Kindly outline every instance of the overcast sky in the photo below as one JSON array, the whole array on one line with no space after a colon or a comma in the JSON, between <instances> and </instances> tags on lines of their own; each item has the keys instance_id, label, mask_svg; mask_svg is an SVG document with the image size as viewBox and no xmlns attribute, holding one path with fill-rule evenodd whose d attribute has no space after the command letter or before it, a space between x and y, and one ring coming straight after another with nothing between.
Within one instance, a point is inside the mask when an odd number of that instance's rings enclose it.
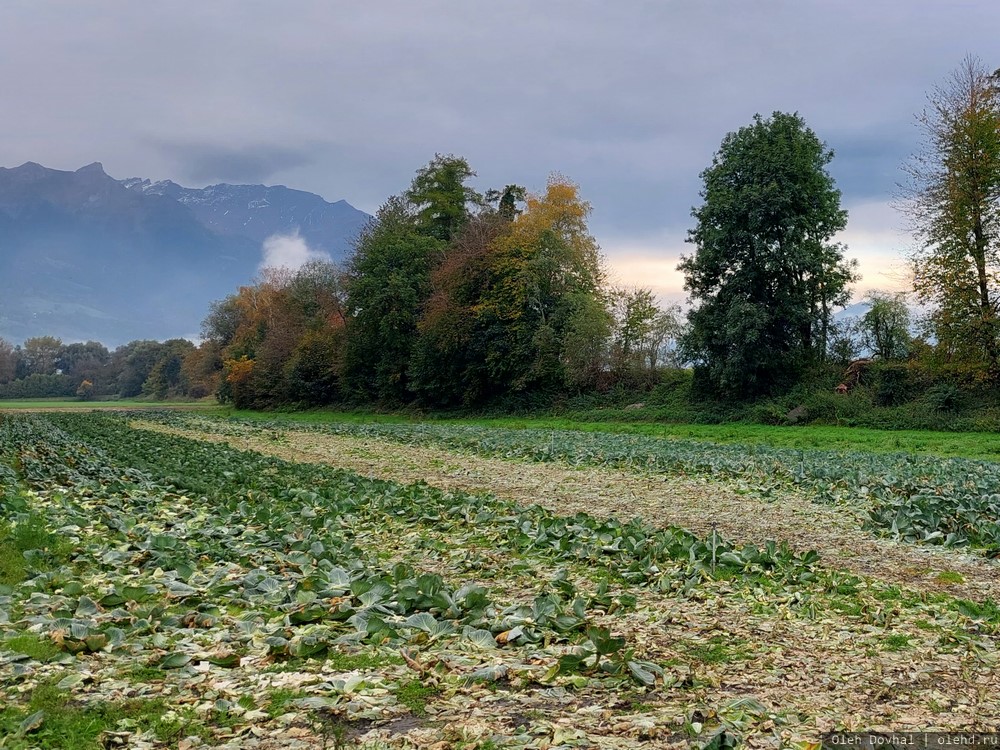
<instances>
[{"instance_id":1,"label":"overcast sky","mask_svg":"<svg viewBox=\"0 0 1000 750\"><path fill-rule=\"evenodd\" d=\"M651 286L668 298L684 298L675 266L692 223L690 211L699 201L700 177L726 133L749 123L756 112L796 111L837 154L830 166L851 217L843 238L865 275L859 290L900 286L907 243L903 220L889 205L901 177L899 166L919 144L914 115L925 106L926 94L972 53L993 68L1000 14L999 2L753 0L658 2L563 0L322 1L173 0L169 2L6 0L0 5L0 102L0 166L15 166L29 160L66 170L100 160L111 176L171 179L194 188L217 182L285 184L373 212L385 198L406 188L415 172L438 152L467 157L482 189L516 183L541 191L551 171L573 179L593 206L591 228L621 281Z\"/></svg>"}]
</instances>

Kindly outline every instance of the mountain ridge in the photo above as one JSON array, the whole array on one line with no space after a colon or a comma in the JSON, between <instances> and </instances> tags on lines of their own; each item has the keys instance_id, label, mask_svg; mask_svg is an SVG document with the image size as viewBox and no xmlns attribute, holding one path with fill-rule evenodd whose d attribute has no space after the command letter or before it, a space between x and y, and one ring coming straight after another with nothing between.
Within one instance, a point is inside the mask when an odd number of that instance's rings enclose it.
<instances>
[{"instance_id":1,"label":"mountain ridge","mask_svg":"<svg viewBox=\"0 0 1000 750\"><path fill-rule=\"evenodd\" d=\"M97 161L73 171L55 170L31 161L14 168L0 167L0 337L16 343L37 335L54 335L69 341L94 339L112 345L139 338L161 339L195 335L211 301L224 297L252 280L262 259L262 242L270 236L297 234L313 249L327 253L333 260L343 260L350 251L351 242L370 217L343 200L330 203L318 195L281 186L218 184L204 188L187 188L168 180L154 182L140 178L114 179Z\"/></svg>"}]
</instances>

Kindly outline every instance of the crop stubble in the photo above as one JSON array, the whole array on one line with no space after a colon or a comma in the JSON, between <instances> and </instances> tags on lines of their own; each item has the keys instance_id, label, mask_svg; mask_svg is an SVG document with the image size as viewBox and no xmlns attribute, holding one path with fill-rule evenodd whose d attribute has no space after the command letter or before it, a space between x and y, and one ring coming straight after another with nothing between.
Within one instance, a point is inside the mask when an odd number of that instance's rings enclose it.
<instances>
[{"instance_id":1,"label":"crop stubble","mask_svg":"<svg viewBox=\"0 0 1000 750\"><path fill-rule=\"evenodd\" d=\"M266 453L291 461L320 463L400 483L424 482L442 489L489 493L525 504L537 503L559 512L625 517L642 516L661 524L680 525L705 535L714 528L735 542L760 544L769 539L782 539L801 549L817 549L826 568L847 571L867 578L851 601L861 603L848 619L838 616L836 597L820 602L820 613L804 618L795 595L739 591L724 580L708 585L702 594L684 599L645 594L635 612L610 618L608 624L625 632L647 659L671 665L678 682L643 699L638 707L608 699L537 693L523 694L512 708L506 696L475 688L461 712L444 702L435 718L502 731L524 712L558 729L571 744L617 748L626 736L638 747L684 746L686 740L664 730L693 705L740 707L745 699L749 746L805 743L829 729L971 729L1000 715L1000 674L996 670L995 637L958 647L941 648L942 612L933 596L941 594L993 601L1000 590L995 563L954 550L922 547L880 539L862 530L857 516L844 506L820 506L791 491L766 500L712 480L495 459L378 439L288 431L279 436L249 429L228 435L136 420L131 426ZM894 601L886 584L898 584L906 593ZM416 741L437 736L421 730L411 736ZM890 638L901 648L885 648Z\"/></svg>"},{"instance_id":2,"label":"crop stubble","mask_svg":"<svg viewBox=\"0 0 1000 750\"><path fill-rule=\"evenodd\" d=\"M266 432L247 432L238 437L135 420L133 427L252 449L292 461L318 462L370 476L406 483L421 481L443 489L489 493L524 504L538 504L562 514L581 512L624 519L639 516L658 524L681 526L705 535L714 527L733 542L761 545L769 539L784 540L800 550L817 549L823 565L921 591L940 592L976 600L1000 600L1000 566L994 561L961 551L908 544L875 537L863 529L855 508L817 504L791 491L765 499L737 491L723 481L616 470L496 459L430 447L418 447L388 440L287 430L279 442L268 438Z\"/></svg>"}]
</instances>

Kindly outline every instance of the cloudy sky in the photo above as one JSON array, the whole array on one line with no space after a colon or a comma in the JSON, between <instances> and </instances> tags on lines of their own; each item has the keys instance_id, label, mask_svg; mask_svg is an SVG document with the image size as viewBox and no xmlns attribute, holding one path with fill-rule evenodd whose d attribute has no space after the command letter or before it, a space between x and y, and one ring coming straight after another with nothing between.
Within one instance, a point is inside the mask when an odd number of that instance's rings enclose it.
<instances>
[{"instance_id":1,"label":"cloudy sky","mask_svg":"<svg viewBox=\"0 0 1000 750\"><path fill-rule=\"evenodd\" d=\"M704 170L725 134L748 123L757 112L798 111L837 154L830 167L851 217L843 239L865 276L858 290L905 285L906 225L890 204L901 176L899 166L920 142L913 115L923 108L927 94L971 53L993 68L1000 11L998 2L747 0L619 0L393 0L341 1L174 0L170 2L6 0L0 6L0 69L3 73L0 166L15 166L29 160L66 170L100 160L112 177L168 178L195 187L222 181L285 184L373 212L386 197L407 187L415 171L439 152L465 156L477 172L479 189L515 182L539 191L552 171L575 180L593 207L591 227L620 281L651 286L667 298L683 299L682 282L674 270L679 255L694 249L684 243Z\"/></svg>"}]
</instances>

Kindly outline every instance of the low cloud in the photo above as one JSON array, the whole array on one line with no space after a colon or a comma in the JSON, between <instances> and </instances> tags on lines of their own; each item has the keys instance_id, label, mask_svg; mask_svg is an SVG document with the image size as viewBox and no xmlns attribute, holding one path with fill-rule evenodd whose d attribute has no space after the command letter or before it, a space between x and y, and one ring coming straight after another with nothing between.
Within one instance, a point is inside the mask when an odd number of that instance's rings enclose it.
<instances>
[{"instance_id":1,"label":"low cloud","mask_svg":"<svg viewBox=\"0 0 1000 750\"><path fill-rule=\"evenodd\" d=\"M274 174L314 164L323 146L315 143L300 147L290 147L280 144L254 143L242 146L222 145L215 143L153 139L149 142L160 152L170 159L179 173L178 178L201 185L217 182L240 183L262 183L268 181Z\"/></svg>"},{"instance_id":2,"label":"low cloud","mask_svg":"<svg viewBox=\"0 0 1000 750\"><path fill-rule=\"evenodd\" d=\"M286 268L293 271L297 270L310 261L319 260L331 261L329 253L311 249L296 229L292 234L274 234L264 240L262 250L262 259L259 268Z\"/></svg>"}]
</instances>

